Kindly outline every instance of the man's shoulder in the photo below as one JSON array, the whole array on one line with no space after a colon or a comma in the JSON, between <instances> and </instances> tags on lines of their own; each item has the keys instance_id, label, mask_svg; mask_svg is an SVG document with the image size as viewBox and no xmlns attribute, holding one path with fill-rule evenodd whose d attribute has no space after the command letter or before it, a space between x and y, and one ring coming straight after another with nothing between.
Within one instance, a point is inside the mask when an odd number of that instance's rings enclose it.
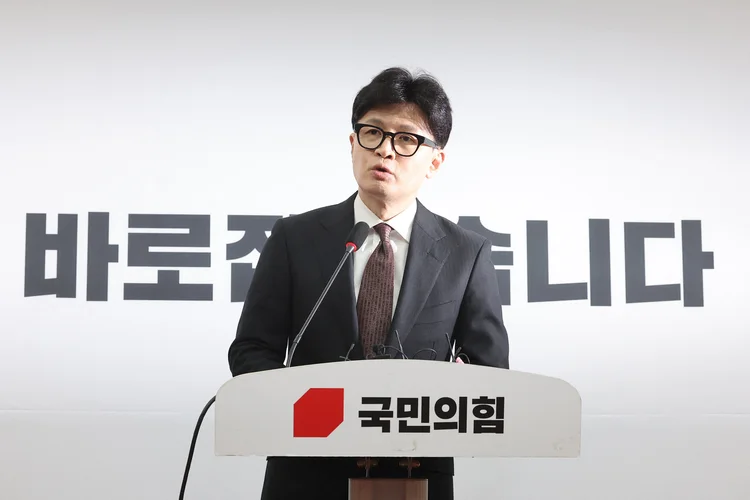
<instances>
[{"instance_id":1,"label":"man's shoulder","mask_svg":"<svg viewBox=\"0 0 750 500\"><path fill-rule=\"evenodd\" d=\"M488 238L470 229L461 226L449 219L425 208L427 218L429 221L428 225L433 225L438 231L440 239L445 239L452 247L474 252L478 252L484 244L488 243Z\"/></svg>"},{"instance_id":2,"label":"man's shoulder","mask_svg":"<svg viewBox=\"0 0 750 500\"><path fill-rule=\"evenodd\" d=\"M332 221L343 218L351 210L352 198L344 200L344 201L311 209L300 213L291 214L283 218L283 223L285 227L291 230L298 230L321 222Z\"/></svg>"}]
</instances>

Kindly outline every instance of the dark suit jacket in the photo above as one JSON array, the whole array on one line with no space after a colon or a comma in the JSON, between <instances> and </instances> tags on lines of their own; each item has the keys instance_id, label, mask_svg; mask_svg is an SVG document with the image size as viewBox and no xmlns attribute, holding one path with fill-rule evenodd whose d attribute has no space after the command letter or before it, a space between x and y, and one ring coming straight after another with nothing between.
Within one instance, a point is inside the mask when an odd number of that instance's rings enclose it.
<instances>
[{"instance_id":1,"label":"dark suit jacket","mask_svg":"<svg viewBox=\"0 0 750 500\"><path fill-rule=\"evenodd\" d=\"M406 356L411 357L422 348L435 348L438 362L449 358L449 346L444 334L451 336L473 364L509 368L509 341L502 317L500 293L495 270L490 258L491 244L487 239L431 212L418 202L399 299L387 343L395 348L399 345L392 331L397 330ZM346 239L354 224L353 202L356 194L341 203L278 220L261 253L242 311L235 339L229 350L229 365L233 375L283 367L287 347L302 326L344 253ZM363 352L358 340L356 305L352 276L352 258L349 258L317 311L296 350L292 365L300 365L340 361L355 343L349 359L363 359ZM421 469L453 473L453 460L439 459L422 459Z\"/></svg>"}]
</instances>

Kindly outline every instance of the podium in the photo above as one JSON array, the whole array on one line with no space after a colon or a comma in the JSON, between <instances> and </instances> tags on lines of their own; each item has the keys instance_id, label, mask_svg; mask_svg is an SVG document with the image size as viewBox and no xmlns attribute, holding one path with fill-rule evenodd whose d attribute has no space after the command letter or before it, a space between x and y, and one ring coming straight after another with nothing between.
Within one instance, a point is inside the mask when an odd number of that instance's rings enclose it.
<instances>
[{"instance_id":1,"label":"podium","mask_svg":"<svg viewBox=\"0 0 750 500\"><path fill-rule=\"evenodd\" d=\"M364 467L377 466L377 457L401 457L405 476L400 479L375 479L366 477L349 480L350 500L406 499L427 500L427 480L409 477L417 457L529 457L574 458L580 455L581 423L581 399L576 389L563 380L535 374L475 365L424 360L373 359L298 366L238 375L219 387L215 401L215 455L220 456L252 456L359 457Z\"/></svg>"}]
</instances>

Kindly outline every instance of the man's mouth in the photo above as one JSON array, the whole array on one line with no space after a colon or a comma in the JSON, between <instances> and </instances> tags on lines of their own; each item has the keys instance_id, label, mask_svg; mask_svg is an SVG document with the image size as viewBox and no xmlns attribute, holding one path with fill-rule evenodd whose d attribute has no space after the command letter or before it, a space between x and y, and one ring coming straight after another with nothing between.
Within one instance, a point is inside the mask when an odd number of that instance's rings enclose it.
<instances>
[{"instance_id":1,"label":"man's mouth","mask_svg":"<svg viewBox=\"0 0 750 500\"><path fill-rule=\"evenodd\" d=\"M392 174L392 173L389 169L384 166L380 165L378 165L374 167L373 170L384 173Z\"/></svg>"}]
</instances>

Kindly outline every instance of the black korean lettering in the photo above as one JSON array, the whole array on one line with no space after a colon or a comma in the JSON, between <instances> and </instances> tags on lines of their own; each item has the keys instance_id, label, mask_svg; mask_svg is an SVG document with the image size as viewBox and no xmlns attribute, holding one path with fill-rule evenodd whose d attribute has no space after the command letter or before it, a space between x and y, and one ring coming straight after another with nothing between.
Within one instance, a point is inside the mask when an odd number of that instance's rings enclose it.
<instances>
[{"instance_id":1,"label":"black korean lettering","mask_svg":"<svg viewBox=\"0 0 750 500\"><path fill-rule=\"evenodd\" d=\"M175 215L131 214L129 218L129 228L134 229L166 229L183 230L179 232L130 232L128 240L128 266L190 268L206 268L211 266L211 251L199 252L164 252L151 250L152 247L204 248L210 248L210 215ZM209 301L213 299L213 284L196 284L180 283L180 269L157 270L157 283L125 283L124 288L124 300L176 300Z\"/></svg>"},{"instance_id":2,"label":"black korean lettering","mask_svg":"<svg viewBox=\"0 0 750 500\"><path fill-rule=\"evenodd\" d=\"M59 298L76 298L78 216L75 214L58 214L58 226L56 234L48 234L46 228L47 214L32 213L26 215L25 261L24 297L54 295ZM56 266L55 277L46 278L47 272L45 263L47 250L56 252Z\"/></svg>"},{"instance_id":3,"label":"black korean lettering","mask_svg":"<svg viewBox=\"0 0 750 500\"><path fill-rule=\"evenodd\" d=\"M646 285L645 240L652 238L675 238L675 227L673 223L625 223L624 229L626 289L626 303L636 303L674 301L680 300L681 296L680 284Z\"/></svg>"},{"instance_id":4,"label":"black korean lettering","mask_svg":"<svg viewBox=\"0 0 750 500\"><path fill-rule=\"evenodd\" d=\"M588 298L588 286L587 282L550 284L549 271L549 250L548 227L547 221L527 221L527 293L529 302L567 301L572 300L584 300Z\"/></svg>"},{"instance_id":5,"label":"black korean lettering","mask_svg":"<svg viewBox=\"0 0 750 500\"><path fill-rule=\"evenodd\" d=\"M484 433L491 433L502 434L504 431L504 409L505 401L504 397L490 398L486 396L472 399L473 408L472 413L475 419L473 425L473 430L475 434Z\"/></svg>"},{"instance_id":6,"label":"black korean lettering","mask_svg":"<svg viewBox=\"0 0 750 500\"><path fill-rule=\"evenodd\" d=\"M429 423L430 419L430 399L427 395L420 398L398 398L396 402L396 416L399 420L399 433L430 433L430 428ZM419 419L422 424L427 424L429 425L412 425L407 419Z\"/></svg>"},{"instance_id":7,"label":"black korean lettering","mask_svg":"<svg viewBox=\"0 0 750 500\"><path fill-rule=\"evenodd\" d=\"M266 233L271 231L275 222L282 216L238 215L228 215L228 231L240 231L244 233L240 239L235 242L227 244L226 251L226 260L232 260L239 259L248 255L254 251L261 252L267 239ZM249 263L236 262L231 264L231 302L242 302L245 298L254 274L253 264Z\"/></svg>"},{"instance_id":8,"label":"black korean lettering","mask_svg":"<svg viewBox=\"0 0 750 500\"><path fill-rule=\"evenodd\" d=\"M441 420L448 420L456 418L458 420L447 422L434 422L434 430L458 430L459 433L467 433L467 417L468 397L458 397L458 404L455 399L448 397L442 397L435 402L434 411L437 418Z\"/></svg>"},{"instance_id":9,"label":"black korean lettering","mask_svg":"<svg viewBox=\"0 0 750 500\"><path fill-rule=\"evenodd\" d=\"M488 239L491 243L493 247L510 248L511 244L511 235L509 234L494 232L484 227L481 222L480 217L474 216L459 216L457 223L459 226L472 231ZM510 269L496 269L496 274L500 291L501 299L501 305L511 305L511 292ZM495 266L513 266L513 252L502 250L491 250L491 257L492 261Z\"/></svg>"},{"instance_id":10,"label":"black korean lettering","mask_svg":"<svg viewBox=\"0 0 750 500\"><path fill-rule=\"evenodd\" d=\"M394 411L390 410L391 404L391 397L362 397L362 405L376 405L380 406L380 410L360 410L358 414L361 421L361 428L380 427L383 433L389 433L391 428L391 423L388 419L392 419Z\"/></svg>"},{"instance_id":11,"label":"black korean lettering","mask_svg":"<svg viewBox=\"0 0 750 500\"><path fill-rule=\"evenodd\" d=\"M612 306L611 265L610 223L608 219L589 219L589 255L590 277L590 302L591 306Z\"/></svg>"},{"instance_id":12,"label":"black korean lettering","mask_svg":"<svg viewBox=\"0 0 750 500\"><path fill-rule=\"evenodd\" d=\"M87 277L87 301L107 301L109 284L109 264L119 262L119 250L118 245L110 244L109 237L110 217L109 213L94 212L88 214Z\"/></svg>"},{"instance_id":13,"label":"black korean lettering","mask_svg":"<svg viewBox=\"0 0 750 500\"><path fill-rule=\"evenodd\" d=\"M681 222L683 269L683 287L684 293L683 306L688 307L704 307L704 293L703 270L714 269L714 252L705 252L702 248L702 235L701 220L685 220Z\"/></svg>"}]
</instances>

